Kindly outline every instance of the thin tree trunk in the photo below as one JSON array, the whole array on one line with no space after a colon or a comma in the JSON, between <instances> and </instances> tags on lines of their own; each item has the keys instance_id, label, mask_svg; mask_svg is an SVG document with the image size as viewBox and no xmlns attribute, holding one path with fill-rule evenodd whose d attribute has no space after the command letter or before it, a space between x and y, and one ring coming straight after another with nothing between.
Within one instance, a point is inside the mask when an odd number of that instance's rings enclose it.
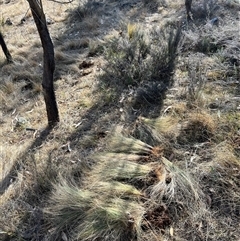
<instances>
[{"instance_id":1,"label":"thin tree trunk","mask_svg":"<svg viewBox=\"0 0 240 241\"><path fill-rule=\"evenodd\" d=\"M191 18L191 14L190 16L191 10L192 0L185 0L185 5L187 13L187 17L190 18Z\"/></svg>"},{"instance_id":2,"label":"thin tree trunk","mask_svg":"<svg viewBox=\"0 0 240 241\"><path fill-rule=\"evenodd\" d=\"M45 16L43 10L42 6L41 1L35 0L27 0L29 3L35 23L37 27L40 37L42 43L43 51L43 68L44 68L42 85L43 89L44 98L46 106L48 122L49 126L54 126L59 120L59 116L57 104L55 95L54 91L53 80L53 76L55 68L54 51L54 47L48 30Z\"/></svg>"},{"instance_id":3,"label":"thin tree trunk","mask_svg":"<svg viewBox=\"0 0 240 241\"><path fill-rule=\"evenodd\" d=\"M8 63L12 63L13 61L12 62L12 57L7 47L2 34L0 31L0 44L5 55Z\"/></svg>"}]
</instances>

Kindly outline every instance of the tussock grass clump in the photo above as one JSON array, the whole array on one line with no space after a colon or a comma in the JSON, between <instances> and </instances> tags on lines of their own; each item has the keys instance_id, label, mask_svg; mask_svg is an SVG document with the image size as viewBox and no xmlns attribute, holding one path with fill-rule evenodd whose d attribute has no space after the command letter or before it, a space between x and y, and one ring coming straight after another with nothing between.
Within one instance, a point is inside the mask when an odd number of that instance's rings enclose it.
<instances>
[{"instance_id":1,"label":"tussock grass clump","mask_svg":"<svg viewBox=\"0 0 240 241\"><path fill-rule=\"evenodd\" d=\"M124 153L108 152L104 152L99 154L93 155L93 159L97 158L95 159L99 160L103 159L107 162L111 162L112 160L127 161L131 161L136 162L142 158L144 156L135 154L128 153Z\"/></svg>"},{"instance_id":2,"label":"tussock grass clump","mask_svg":"<svg viewBox=\"0 0 240 241\"><path fill-rule=\"evenodd\" d=\"M144 206L146 211L146 218L149 222L145 227L160 228L167 228L172 223L176 229L182 230L186 227L190 229L189 233L182 236L192 239L196 234L201 235L205 227L199 228L194 224L199 223L203 223L209 228L211 228L211 218L207 206L206 197L200 185L195 178L191 175L191 171L184 168L176 163L173 163L164 158L164 150L160 149L157 152L157 147L153 147L151 154L146 160L159 162L153 167L149 174L141 179L145 182L145 194L148 198ZM148 179L150 173L151 173L155 176L156 180L152 182ZM117 164L115 162L112 166L116 168ZM149 120L148 124L155 124ZM111 178L116 178L116 176L111 176ZM176 231L180 237L182 235ZM141 225L145 226L144 221ZM107 169L111 166L109 163ZM120 178L116 180L123 181ZM105 158L103 154L101 158ZM107 176L106 172L102 172ZM155 218L157 214L159 218ZM156 138L152 138L153 141ZM148 166L145 163L144 166ZM114 173L114 170L110 171ZM120 170L120 176L122 175ZM151 132L147 133L150 135ZM144 159L140 161L144 161Z\"/></svg>"},{"instance_id":3,"label":"tussock grass clump","mask_svg":"<svg viewBox=\"0 0 240 241\"><path fill-rule=\"evenodd\" d=\"M81 222L84 215L86 211L90 209L92 205L93 199L95 195L89 191L85 190L82 190L71 184L62 178L61 182L53 187L53 193L50 199L49 206L45 211L47 215L49 215L53 222L55 228L54 233L57 234L66 229L70 224L74 227L80 220Z\"/></svg>"},{"instance_id":4,"label":"tussock grass clump","mask_svg":"<svg viewBox=\"0 0 240 241\"><path fill-rule=\"evenodd\" d=\"M164 131L160 132L163 124L167 124L167 126L171 128L163 128L168 132L173 126L177 127L178 117L175 123L171 121L172 116L167 115L158 119L153 119L141 118L141 120L138 124L137 131L134 132L142 139L150 140L152 147L153 145L152 154L148 157L160 163L155 167L154 171L158 176L157 181L148 186L145 192L148 198L146 209L146 218L148 221L150 226L155 229L160 227L165 229L171 225L173 227L175 235L183 238L186 240L192 240L196 235L204 239L205 235L206 229L213 231L212 218L209 210L208 197L204 191L201 184L201 177L195 174L193 170L186 168L181 159L171 162L165 158L166 155L172 158L174 156L178 157L180 152L185 151L184 144L193 144L192 139L185 143L178 142L176 143L178 150L174 148L175 144L169 142L169 138L164 137ZM199 119L208 125L212 136L214 133L215 124L210 114L209 116L203 115L201 118L196 113L185 116L188 117ZM186 133L177 132L177 135L182 135L182 138L186 137ZM195 131L193 131L191 136L195 136ZM188 229L187 233L180 231ZM202 136L202 130L200 125L201 134ZM202 224L199 226L195 224Z\"/></svg>"},{"instance_id":5,"label":"tussock grass clump","mask_svg":"<svg viewBox=\"0 0 240 241\"><path fill-rule=\"evenodd\" d=\"M107 179L106 181L102 181L96 182L90 184L89 187L93 192L96 191L100 194L100 190L102 190L102 195L106 195L106 191L112 190L110 194L112 198L113 197L130 198L138 198L142 196L142 193L134 187L133 186L128 184L124 184L120 182L115 181L107 182Z\"/></svg>"},{"instance_id":6,"label":"tussock grass clump","mask_svg":"<svg viewBox=\"0 0 240 241\"><path fill-rule=\"evenodd\" d=\"M149 81L152 82L157 81L169 83L169 74L173 68L178 46L180 39L180 30L172 31L174 30L168 30L160 31L155 29L150 31L148 35L137 25L132 23L127 25L127 32L123 31L120 37L114 37L107 42L105 46L105 57L108 64L103 78L113 84L117 84L121 83L123 86L136 85Z\"/></svg>"},{"instance_id":7,"label":"tussock grass clump","mask_svg":"<svg viewBox=\"0 0 240 241\"><path fill-rule=\"evenodd\" d=\"M141 140L141 141L146 143L152 146L163 143L165 141L166 141L164 137L157 131L153 128L144 123L140 120L141 121L137 122L137 125L135 125L133 130L132 131L132 135L137 139Z\"/></svg>"},{"instance_id":8,"label":"tussock grass clump","mask_svg":"<svg viewBox=\"0 0 240 241\"><path fill-rule=\"evenodd\" d=\"M50 216L54 227L54 233L51 237L53 241L55 239L63 232L68 232L73 240L95 240L99 239L108 240L130 240L141 232L140 221L143 215L144 208L135 201L121 199L124 195L137 196L141 194L138 190L129 185L116 182L99 182L92 186L88 186L88 190L79 188L75 185L70 184L63 180L62 179L60 184L55 186L55 190L52 195L50 201L50 205L46 210L46 214Z\"/></svg>"},{"instance_id":9,"label":"tussock grass clump","mask_svg":"<svg viewBox=\"0 0 240 241\"><path fill-rule=\"evenodd\" d=\"M143 208L136 202L132 202L119 199L114 199L113 203L100 203L88 211L87 215L82 224L78 226L79 231L77 235L78 240L92 240L97 239L109 241L129 241L134 239L132 238L140 237L141 229L139 224L143 215Z\"/></svg>"},{"instance_id":10,"label":"tussock grass clump","mask_svg":"<svg viewBox=\"0 0 240 241\"><path fill-rule=\"evenodd\" d=\"M90 2L86 0L79 2L79 6L75 9L70 12L69 16L71 21L78 20L82 20L86 17L90 15L90 16L92 15L94 10L93 10L95 5L97 5L96 1L92 1Z\"/></svg>"},{"instance_id":11,"label":"tussock grass clump","mask_svg":"<svg viewBox=\"0 0 240 241\"><path fill-rule=\"evenodd\" d=\"M181 237L186 240L193 240L196 235L202 240L206 238L223 237L223 235L214 235L214 229L222 226L221 222L214 223L210 207L214 209L219 205L228 212L232 212L233 219L237 221L237 215L239 211L238 196L236 192L238 188L239 165L231 149L224 155L216 150L216 157L214 163L195 165L193 169L186 168L182 161L172 162L165 158L164 147L155 145L149 146L143 142L133 138L125 137L119 132L112 134L106 149L111 149L113 152L101 152L91 156L97 163L84 181L82 188L70 186L66 188L60 187L60 192L56 189L55 193L52 198L51 209L56 210L56 216L52 211L53 225L60 225L54 221L55 217L66 220L65 214L74 216L76 220L69 222L70 219L57 229L59 234L64 230L70 233L73 240L127 240L146 240L146 237L158 236L167 237L166 233L160 235L159 230L166 230L171 229L177 237ZM228 197L221 197L220 192L227 196L227 188L230 184L232 188ZM150 125L155 127L154 123L149 119L145 125L150 129ZM216 212L215 217L225 215L221 212ZM231 174L233 178L228 179L227 174ZM79 207L78 216L74 213ZM133 152L129 151L133 145ZM138 152L142 149L146 152ZM188 229L187 233L182 231ZM87 199L82 198L83 194ZM62 197L67 201L62 201ZM66 193L62 195L62 191Z\"/></svg>"},{"instance_id":12,"label":"tussock grass clump","mask_svg":"<svg viewBox=\"0 0 240 241\"><path fill-rule=\"evenodd\" d=\"M176 135L179 130L179 126L178 124L179 120L176 116L166 115L168 116L164 116L154 119L152 119L141 117L140 120L147 125L152 128L153 128L162 134L166 136L171 136Z\"/></svg>"},{"instance_id":13,"label":"tussock grass clump","mask_svg":"<svg viewBox=\"0 0 240 241\"><path fill-rule=\"evenodd\" d=\"M112 152L120 153L120 152L132 154L149 154L151 151L152 147L149 145L141 141L134 138L124 137L124 136L120 134L116 134L111 137L108 143L108 149Z\"/></svg>"},{"instance_id":14,"label":"tussock grass clump","mask_svg":"<svg viewBox=\"0 0 240 241\"><path fill-rule=\"evenodd\" d=\"M162 224L164 228L169 227L170 224L174 226L175 235L186 238L186 240L192 240L196 235L204 237L203 233L206 227L211 229L211 217L206 200L206 196L196 178L194 178L190 171L184 168L180 167L175 163L170 162L166 158L162 157L161 160L163 164L163 170L160 181L148 189L149 196L153 203L159 203L149 209L159 211L159 207L161 207L162 219L156 220L152 220L152 225L155 226ZM181 232L187 228L188 232L186 234ZM196 225L200 223L206 225L200 227Z\"/></svg>"},{"instance_id":15,"label":"tussock grass clump","mask_svg":"<svg viewBox=\"0 0 240 241\"><path fill-rule=\"evenodd\" d=\"M50 215L51 224L56 229L52 237L55 238L63 232L68 232L74 240L117 240L127 241L134 240L141 240L142 226L142 222L145 210L143 203L138 201L144 197L144 193L136 187L134 185L148 180L154 171L153 166L149 165L138 164L136 161L145 157L136 153L151 153L151 146L133 138L128 138L124 137L119 133L118 137L114 136L114 141L111 137L109 144L113 147L112 151L117 151L111 153L101 152L90 157L97 161L96 165L86 178L81 188L69 183L65 180L60 180L60 184L55 185L55 189L50 200L49 206L46 210L47 215ZM128 151L132 147L134 148L132 153ZM119 146L124 147L119 150Z\"/></svg>"},{"instance_id":16,"label":"tussock grass clump","mask_svg":"<svg viewBox=\"0 0 240 241\"><path fill-rule=\"evenodd\" d=\"M178 141L181 143L185 144L190 143L196 143L194 142L200 143L208 141L214 136L216 128L216 123L214 120L213 116L212 116L207 113L193 113L191 114L190 114L187 120L182 126L181 131L178 137Z\"/></svg>"},{"instance_id":17,"label":"tussock grass clump","mask_svg":"<svg viewBox=\"0 0 240 241\"><path fill-rule=\"evenodd\" d=\"M188 208L192 210L187 214L191 217L191 211L199 212L197 211L201 205L204 206L204 195L198 183L194 179L191 175L190 172L179 167L168 160L164 157L161 157L161 160L166 171L161 173L166 173L162 177L161 181L155 185L151 189L151 196L154 200L159 201L163 199L167 204L175 203L177 211L177 205L181 205L183 211L188 212ZM180 217L183 215L179 213L178 216Z\"/></svg>"},{"instance_id":18,"label":"tussock grass clump","mask_svg":"<svg viewBox=\"0 0 240 241\"><path fill-rule=\"evenodd\" d=\"M102 162L98 164L98 169L94 170L92 174L92 175L97 177L101 180L120 180L118 181L125 180L135 180L143 179L150 173L152 169L150 166L144 165L129 161L114 159L111 160L111 162L105 162L104 159L104 155L99 155L101 156L95 156L96 159L101 160L102 160Z\"/></svg>"}]
</instances>

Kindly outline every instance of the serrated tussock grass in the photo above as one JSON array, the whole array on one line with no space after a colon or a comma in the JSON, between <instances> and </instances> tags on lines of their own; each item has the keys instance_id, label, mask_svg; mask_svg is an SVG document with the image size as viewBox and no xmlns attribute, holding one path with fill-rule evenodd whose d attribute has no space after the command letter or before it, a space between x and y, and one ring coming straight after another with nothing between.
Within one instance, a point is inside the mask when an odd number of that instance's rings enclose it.
<instances>
[{"instance_id":1,"label":"serrated tussock grass","mask_svg":"<svg viewBox=\"0 0 240 241\"><path fill-rule=\"evenodd\" d=\"M133 186L125 183L123 183L116 181L107 182L107 180L105 181L99 181L89 184L89 188L94 192L95 191L99 194L106 195L106 191L112 190L111 194L110 192L111 197L131 198L138 198L142 196L142 193L137 189ZM102 193L100 193L100 190L102 190Z\"/></svg>"},{"instance_id":2,"label":"serrated tussock grass","mask_svg":"<svg viewBox=\"0 0 240 241\"><path fill-rule=\"evenodd\" d=\"M115 198L112 202L99 203L87 212L87 215L82 224L79 225L77 235L78 240L93 240L97 238L105 240L112 240L116 241L121 240L132 240L133 237L141 237L141 229L139 229L139 225L144 212L144 209L136 202L125 200Z\"/></svg>"},{"instance_id":3,"label":"serrated tussock grass","mask_svg":"<svg viewBox=\"0 0 240 241\"><path fill-rule=\"evenodd\" d=\"M64 231L68 232L74 240L92 240L96 239L113 240L131 240L130 236L140 235L141 230L140 225L140 221L143 215L144 209L135 199L141 196L141 192L132 186L114 181L110 182L100 182L88 184L84 189L71 184L62 178L60 184L56 185L50 200L49 207L45 211L47 216L51 217L51 224L54 228L54 232L51 237L53 240L58 238L60 233ZM132 196L134 199L128 199ZM124 197L128 197L125 201Z\"/></svg>"},{"instance_id":4,"label":"serrated tussock grass","mask_svg":"<svg viewBox=\"0 0 240 241\"><path fill-rule=\"evenodd\" d=\"M92 175L102 179L102 176L104 180L129 180L140 179L146 177L147 175L152 169L150 166L144 165L129 161L124 160L112 159L109 163L104 161L104 156L100 156L96 157L97 160L102 160L102 162L100 161L98 170L93 171Z\"/></svg>"},{"instance_id":5,"label":"serrated tussock grass","mask_svg":"<svg viewBox=\"0 0 240 241\"><path fill-rule=\"evenodd\" d=\"M169 115L167 116L163 116L155 119L151 119L143 117L141 117L139 118L141 122L142 122L149 126L150 128L154 129L162 134L166 136L170 136L177 135L179 131L180 127L180 125L178 124L180 120L178 117Z\"/></svg>"},{"instance_id":6,"label":"serrated tussock grass","mask_svg":"<svg viewBox=\"0 0 240 241\"><path fill-rule=\"evenodd\" d=\"M149 154L151 151L152 147L149 145L141 141L131 137L126 137L122 135L117 133L110 138L108 142L108 149L112 151L111 152L121 153L138 154Z\"/></svg>"},{"instance_id":7,"label":"serrated tussock grass","mask_svg":"<svg viewBox=\"0 0 240 241\"><path fill-rule=\"evenodd\" d=\"M150 231L149 227L156 225L167 225L148 217L148 218L155 221L145 226L145 214L153 213L163 205L167 205L167 213L171 211L173 216L166 218L170 219L182 220L183 216L187 225L208 218L208 214L205 201L205 197L199 185L187 170L179 167L168 160L160 154L161 148L154 148L134 138L124 136L118 132L109 137L109 145L105 148L113 152L100 152L90 157L96 161L96 165L86 178L82 187L70 186L64 181L60 189L56 189L52 199L51 209L56 211L57 218L63 219L60 223L64 225L59 228L59 224L54 221L54 211L49 212L52 216L54 225L57 225L57 230L61 230L67 229L76 240L92 240L96 239L107 240L132 240L133 236L137 240L142 240L144 229ZM64 215L71 215L71 212L75 212L72 216L76 217L76 211L79 217L73 222L64 221L68 219ZM144 163L144 159L148 157L148 162ZM129 152L133 146L133 153ZM66 201L61 201L62 197ZM141 164L137 163L141 160ZM66 199L70 199L69 203Z\"/></svg>"}]
</instances>

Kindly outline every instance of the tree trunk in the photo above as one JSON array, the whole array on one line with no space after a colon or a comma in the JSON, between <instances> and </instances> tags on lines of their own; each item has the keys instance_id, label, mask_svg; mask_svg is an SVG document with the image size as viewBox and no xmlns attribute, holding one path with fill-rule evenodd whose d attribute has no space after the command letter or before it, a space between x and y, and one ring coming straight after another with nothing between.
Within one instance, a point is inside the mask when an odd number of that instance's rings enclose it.
<instances>
[{"instance_id":1,"label":"tree trunk","mask_svg":"<svg viewBox=\"0 0 240 241\"><path fill-rule=\"evenodd\" d=\"M44 68L42 85L44 98L47 112L48 124L51 127L55 125L59 120L59 116L57 104L55 95L54 91L53 80L53 76L55 68L54 52L54 48L47 26L46 20L41 1L35 0L27 0L29 3L35 23L37 27L40 37L43 49L43 68Z\"/></svg>"},{"instance_id":2,"label":"tree trunk","mask_svg":"<svg viewBox=\"0 0 240 241\"><path fill-rule=\"evenodd\" d=\"M12 62L12 57L7 47L2 34L0 31L0 44L5 55L8 63L12 63L13 61Z\"/></svg>"},{"instance_id":3,"label":"tree trunk","mask_svg":"<svg viewBox=\"0 0 240 241\"><path fill-rule=\"evenodd\" d=\"M190 16L191 10L192 0L185 0L185 5L187 13L187 17L190 18L191 18L191 14Z\"/></svg>"}]
</instances>

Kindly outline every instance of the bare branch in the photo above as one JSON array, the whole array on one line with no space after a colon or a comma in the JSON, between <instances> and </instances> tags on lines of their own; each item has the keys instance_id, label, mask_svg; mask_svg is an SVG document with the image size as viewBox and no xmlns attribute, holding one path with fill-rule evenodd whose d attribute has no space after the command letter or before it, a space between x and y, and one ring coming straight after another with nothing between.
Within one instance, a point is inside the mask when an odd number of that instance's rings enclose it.
<instances>
[{"instance_id":1,"label":"bare branch","mask_svg":"<svg viewBox=\"0 0 240 241\"><path fill-rule=\"evenodd\" d=\"M75 0L70 0L65 2L56 0L47 0L50 1L55 2L61 4L68 4L73 2Z\"/></svg>"}]
</instances>

